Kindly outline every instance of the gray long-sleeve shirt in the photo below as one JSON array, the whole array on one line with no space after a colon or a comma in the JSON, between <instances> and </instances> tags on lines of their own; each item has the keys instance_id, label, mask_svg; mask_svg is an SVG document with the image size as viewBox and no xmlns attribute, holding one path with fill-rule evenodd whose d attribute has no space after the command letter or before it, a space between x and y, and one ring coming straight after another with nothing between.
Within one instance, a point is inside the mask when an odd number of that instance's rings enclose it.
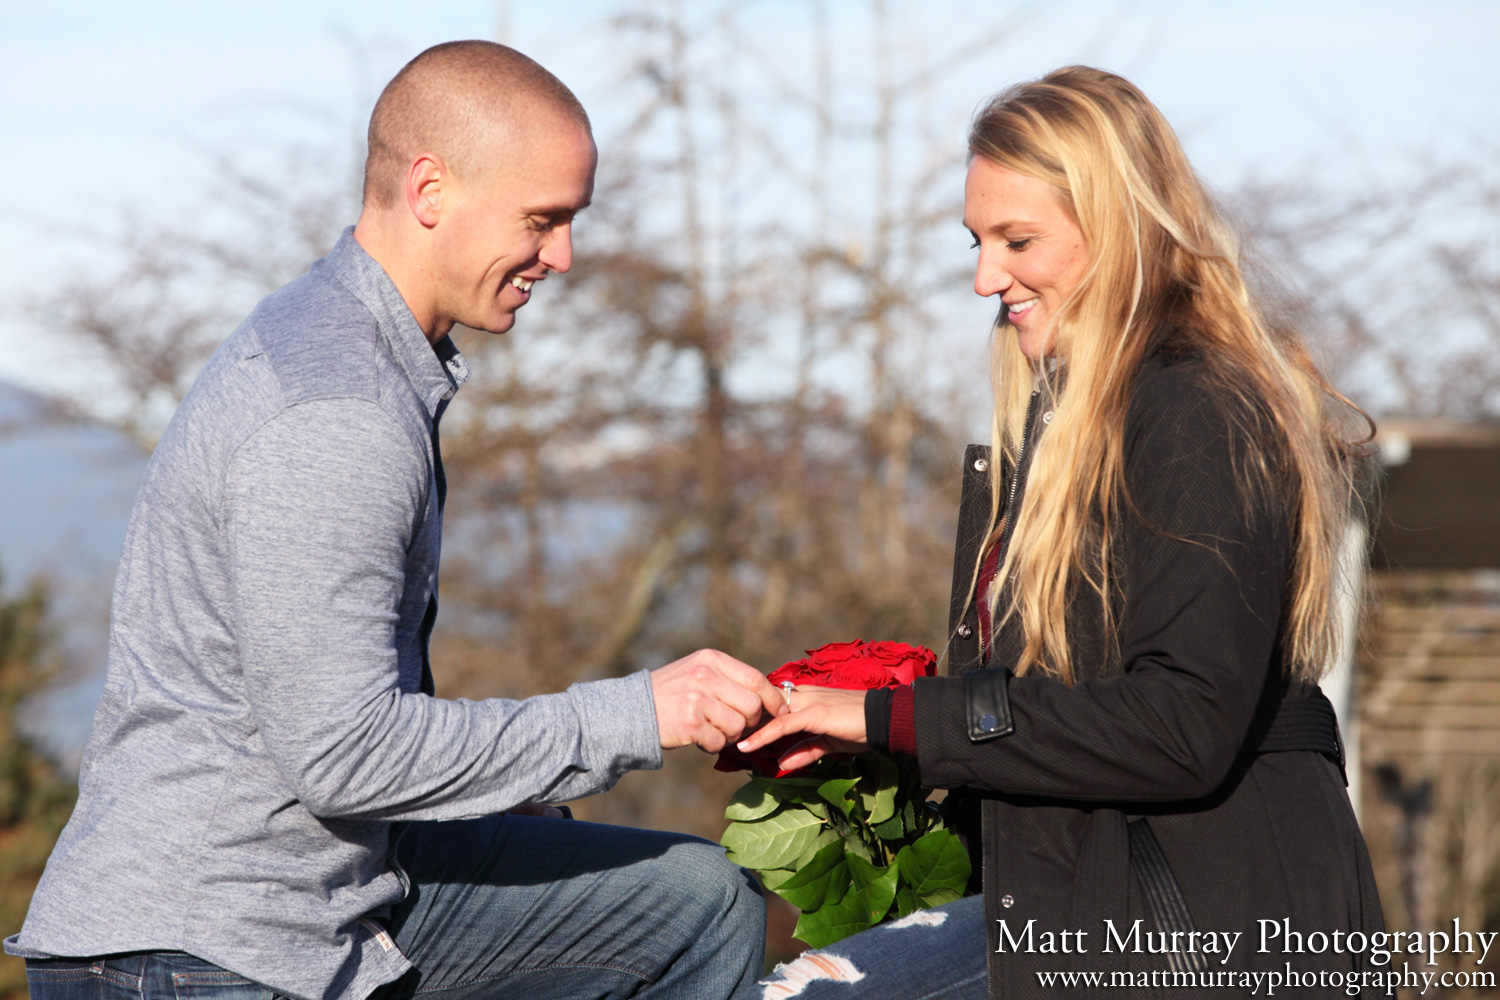
<instances>
[{"instance_id":1,"label":"gray long-sleeve shirt","mask_svg":"<svg viewBox=\"0 0 1500 1000\"><path fill-rule=\"evenodd\" d=\"M32 957L93 955L141 950L184 950L296 997L358 999L409 967L377 922L408 888L393 860L393 823L475 817L527 802L561 801L605 790L629 769L659 767L661 758L648 673L570 686L565 692L521 700L445 701L421 693L431 606L435 610L442 513L435 422L468 370L449 340L431 348L392 281L347 231L329 256L261 303L216 353L172 419L149 465L133 512L114 592L107 681L81 767L79 804L52 854L21 932L4 942L8 953Z\"/></svg>"}]
</instances>

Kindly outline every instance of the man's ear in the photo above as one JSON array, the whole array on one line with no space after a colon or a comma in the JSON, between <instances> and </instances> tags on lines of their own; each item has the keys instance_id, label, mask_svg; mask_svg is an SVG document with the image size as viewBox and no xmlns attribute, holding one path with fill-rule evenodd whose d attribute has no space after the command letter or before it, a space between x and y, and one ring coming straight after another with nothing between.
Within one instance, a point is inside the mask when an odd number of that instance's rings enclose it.
<instances>
[{"instance_id":1,"label":"man's ear","mask_svg":"<svg viewBox=\"0 0 1500 1000\"><path fill-rule=\"evenodd\" d=\"M442 211L443 197L450 183L450 174L441 159L434 154L422 154L411 162L404 178L404 195L406 203L414 218L424 227L430 229L437 225Z\"/></svg>"}]
</instances>

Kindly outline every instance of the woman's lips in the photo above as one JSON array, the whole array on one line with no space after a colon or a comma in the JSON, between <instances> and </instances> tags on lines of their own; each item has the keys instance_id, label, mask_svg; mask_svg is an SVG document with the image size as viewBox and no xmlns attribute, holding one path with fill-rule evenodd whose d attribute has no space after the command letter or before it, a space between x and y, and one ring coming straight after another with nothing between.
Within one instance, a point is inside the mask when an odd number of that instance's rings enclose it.
<instances>
[{"instance_id":1,"label":"woman's lips","mask_svg":"<svg viewBox=\"0 0 1500 1000\"><path fill-rule=\"evenodd\" d=\"M1036 296L1013 304L1007 303L1007 312L1008 318L1014 319L1020 316L1024 316L1040 302L1040 297Z\"/></svg>"}]
</instances>

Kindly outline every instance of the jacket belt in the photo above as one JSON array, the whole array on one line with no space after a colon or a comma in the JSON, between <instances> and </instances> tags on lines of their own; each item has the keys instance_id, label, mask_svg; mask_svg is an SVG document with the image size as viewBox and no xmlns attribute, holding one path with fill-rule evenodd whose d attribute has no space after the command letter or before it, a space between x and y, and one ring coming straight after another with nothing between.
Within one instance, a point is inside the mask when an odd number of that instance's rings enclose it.
<instances>
[{"instance_id":1,"label":"jacket belt","mask_svg":"<svg viewBox=\"0 0 1500 1000\"><path fill-rule=\"evenodd\" d=\"M1247 755L1300 750L1318 752L1337 762L1347 788L1346 759L1334 707L1320 689L1313 688L1307 696L1283 698L1260 706L1252 723L1243 753Z\"/></svg>"},{"instance_id":2,"label":"jacket belt","mask_svg":"<svg viewBox=\"0 0 1500 1000\"><path fill-rule=\"evenodd\" d=\"M1263 702L1257 709L1242 749L1243 756L1286 751L1311 751L1325 755L1337 763L1347 785L1345 752L1333 706L1319 688L1314 688L1306 695L1281 697ZM1014 732L1008 693L1009 671L991 668L964 674L967 726L970 742L980 743L1007 736Z\"/></svg>"},{"instance_id":3,"label":"jacket belt","mask_svg":"<svg viewBox=\"0 0 1500 1000\"><path fill-rule=\"evenodd\" d=\"M1344 750L1333 707L1321 690L1315 688L1306 696L1282 697L1259 707L1242 753L1246 756L1285 751L1311 751L1323 754L1336 762L1347 786ZM1153 923L1161 931L1190 933L1197 930L1184 895L1146 817L1136 817L1127 823L1130 865ZM1200 952L1173 955L1169 963L1175 971L1200 971L1207 966Z\"/></svg>"}]
</instances>

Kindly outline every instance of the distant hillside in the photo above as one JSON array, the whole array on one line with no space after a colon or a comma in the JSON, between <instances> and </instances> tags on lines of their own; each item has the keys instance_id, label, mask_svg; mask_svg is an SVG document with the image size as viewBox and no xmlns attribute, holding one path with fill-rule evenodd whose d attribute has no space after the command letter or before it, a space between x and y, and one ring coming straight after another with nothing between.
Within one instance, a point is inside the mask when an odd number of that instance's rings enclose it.
<instances>
[{"instance_id":1,"label":"distant hillside","mask_svg":"<svg viewBox=\"0 0 1500 1000\"><path fill-rule=\"evenodd\" d=\"M23 581L40 574L52 584L54 617L75 667L71 682L36 708L32 723L65 758L74 759L85 737L102 678L109 595L131 505L145 465L146 456L119 434L95 425L59 420L42 397L0 380L0 560L6 592L13 592Z\"/></svg>"}]
</instances>

